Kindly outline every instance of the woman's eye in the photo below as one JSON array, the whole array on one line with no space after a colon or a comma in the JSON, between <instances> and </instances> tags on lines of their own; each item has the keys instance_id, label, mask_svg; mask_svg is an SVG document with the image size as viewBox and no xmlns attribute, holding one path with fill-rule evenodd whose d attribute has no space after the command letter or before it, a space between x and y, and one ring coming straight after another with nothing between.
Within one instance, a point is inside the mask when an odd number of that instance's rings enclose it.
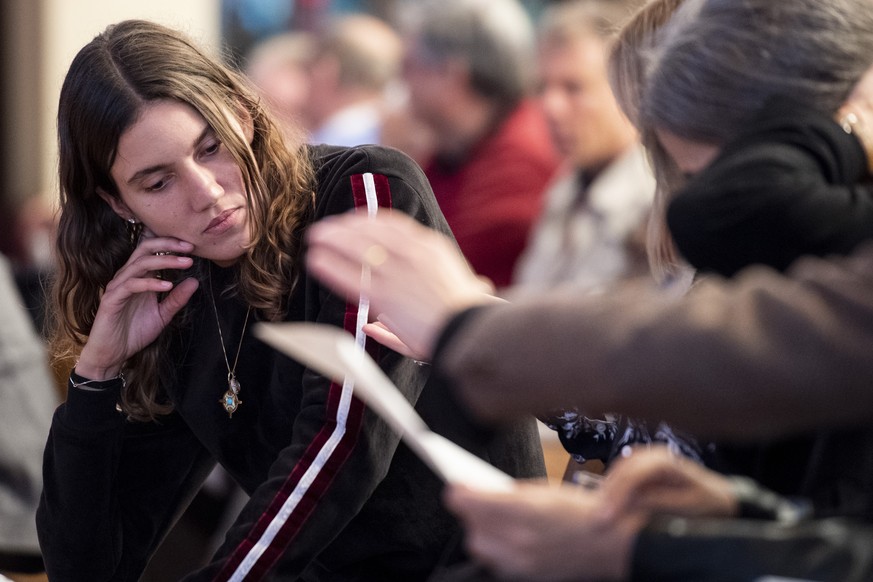
<instances>
[{"instance_id":1,"label":"woman's eye","mask_svg":"<svg viewBox=\"0 0 873 582\"><path fill-rule=\"evenodd\" d=\"M220 148L221 142L217 141L207 145L203 150L204 154L209 155L216 153Z\"/></svg>"},{"instance_id":2,"label":"woman's eye","mask_svg":"<svg viewBox=\"0 0 873 582\"><path fill-rule=\"evenodd\" d=\"M158 191L164 188L167 183L167 179L161 179L151 184L146 186L146 190L151 192Z\"/></svg>"}]
</instances>

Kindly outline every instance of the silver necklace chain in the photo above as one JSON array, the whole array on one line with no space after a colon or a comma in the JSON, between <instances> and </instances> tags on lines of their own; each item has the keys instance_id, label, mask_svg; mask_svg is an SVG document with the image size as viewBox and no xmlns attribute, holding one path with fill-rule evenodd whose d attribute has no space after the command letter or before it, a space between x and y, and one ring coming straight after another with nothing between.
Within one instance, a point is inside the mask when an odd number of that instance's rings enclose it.
<instances>
[{"instance_id":1,"label":"silver necklace chain","mask_svg":"<svg viewBox=\"0 0 873 582\"><path fill-rule=\"evenodd\" d=\"M248 306L241 334L234 361L232 368L228 359L215 300L211 275L211 262L209 263L209 270L210 298L216 320L222 351L228 372L227 378L228 388L222 397L219 402L228 414L229 418L232 418L232 414L238 409L242 402L239 396L241 385L236 377L235 373L251 310L251 306Z\"/></svg>"}]
</instances>

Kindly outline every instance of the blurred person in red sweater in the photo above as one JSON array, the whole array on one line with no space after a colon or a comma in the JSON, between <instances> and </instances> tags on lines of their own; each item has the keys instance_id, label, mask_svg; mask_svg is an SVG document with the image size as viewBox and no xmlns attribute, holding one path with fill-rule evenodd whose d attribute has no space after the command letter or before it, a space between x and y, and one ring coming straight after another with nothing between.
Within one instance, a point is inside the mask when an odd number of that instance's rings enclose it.
<instances>
[{"instance_id":1,"label":"blurred person in red sweater","mask_svg":"<svg viewBox=\"0 0 873 582\"><path fill-rule=\"evenodd\" d=\"M474 270L500 288L509 285L515 264L525 245L531 226L541 211L543 193L559 164L559 157L553 145L545 120L537 105L530 100L535 53L533 24L517 0L427 0L409 6L404 28L408 45L404 70L412 111L434 132L434 153L424 168L442 210L464 254Z\"/></svg>"}]
</instances>

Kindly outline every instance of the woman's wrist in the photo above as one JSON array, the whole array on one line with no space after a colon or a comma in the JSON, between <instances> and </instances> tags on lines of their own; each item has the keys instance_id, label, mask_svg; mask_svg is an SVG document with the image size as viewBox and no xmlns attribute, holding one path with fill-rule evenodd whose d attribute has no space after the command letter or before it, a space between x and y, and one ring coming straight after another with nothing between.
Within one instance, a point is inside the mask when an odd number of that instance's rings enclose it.
<instances>
[{"instance_id":1,"label":"woman's wrist","mask_svg":"<svg viewBox=\"0 0 873 582\"><path fill-rule=\"evenodd\" d=\"M123 372L119 372L116 376L100 380L92 379L79 374L75 368L70 373L69 383L71 388L80 389L91 391L101 391L117 387L119 385L123 387L125 383Z\"/></svg>"},{"instance_id":2,"label":"woman's wrist","mask_svg":"<svg viewBox=\"0 0 873 582\"><path fill-rule=\"evenodd\" d=\"M111 358L107 358L101 357L100 350L95 348L92 343L86 343L83 347L74 366L74 372L78 375L89 380L100 382L120 377L123 367L123 362L113 362Z\"/></svg>"},{"instance_id":3,"label":"woman's wrist","mask_svg":"<svg viewBox=\"0 0 873 582\"><path fill-rule=\"evenodd\" d=\"M122 368L119 366L112 366L106 367L96 366L81 360L76 363L72 373L82 378L95 382L101 382L116 379L121 376Z\"/></svg>"}]
</instances>

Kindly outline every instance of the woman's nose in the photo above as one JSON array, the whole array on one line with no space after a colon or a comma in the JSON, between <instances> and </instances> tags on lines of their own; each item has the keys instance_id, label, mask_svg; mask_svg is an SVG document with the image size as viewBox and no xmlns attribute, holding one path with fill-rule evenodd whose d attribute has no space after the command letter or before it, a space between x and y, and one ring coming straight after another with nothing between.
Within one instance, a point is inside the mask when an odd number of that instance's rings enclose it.
<instances>
[{"instance_id":1,"label":"woman's nose","mask_svg":"<svg viewBox=\"0 0 873 582\"><path fill-rule=\"evenodd\" d=\"M195 167L192 180L193 202L196 210L204 210L214 205L224 192L223 188L219 183L214 174L209 169L202 167Z\"/></svg>"}]
</instances>

